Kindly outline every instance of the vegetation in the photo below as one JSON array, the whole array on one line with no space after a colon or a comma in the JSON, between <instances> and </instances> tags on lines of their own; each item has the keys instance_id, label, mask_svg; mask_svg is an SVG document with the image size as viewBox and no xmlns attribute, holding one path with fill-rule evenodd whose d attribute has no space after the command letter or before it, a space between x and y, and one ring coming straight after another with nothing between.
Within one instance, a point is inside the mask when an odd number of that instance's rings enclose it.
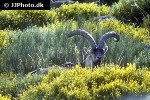
<instances>
[{"instance_id":1,"label":"vegetation","mask_svg":"<svg viewBox=\"0 0 150 100\"><path fill-rule=\"evenodd\" d=\"M145 17L144 17L143 21L144 19L143 26L149 29L150 32L150 15L148 15Z\"/></svg>"},{"instance_id":2,"label":"vegetation","mask_svg":"<svg viewBox=\"0 0 150 100\"><path fill-rule=\"evenodd\" d=\"M0 30L0 34L1 32L0 37L0 49L5 48L9 45L9 35L8 37L9 34L8 33L10 32L6 31Z\"/></svg>"},{"instance_id":3,"label":"vegetation","mask_svg":"<svg viewBox=\"0 0 150 100\"><path fill-rule=\"evenodd\" d=\"M136 68L135 64L129 64L125 67L117 65L111 64L109 65L102 65L101 67L95 68L93 70L89 68L81 68L81 67L77 65L76 68L66 70L54 69L48 71L50 72L46 75L32 75L28 74L24 76L20 74L1 74L0 77L1 83L0 88L1 92L0 92L4 97L8 96L7 98L23 100L43 99L47 100L52 99L79 99L77 100L85 99L98 100L96 99L103 100L101 99L110 100L120 99L126 96L139 96L145 98L148 94L149 96L150 88L150 79L146 77L150 77L150 70L146 68Z\"/></svg>"},{"instance_id":4,"label":"vegetation","mask_svg":"<svg viewBox=\"0 0 150 100\"><path fill-rule=\"evenodd\" d=\"M15 32L11 31L12 36L14 33L14 37L11 38L14 42L3 52L1 60L1 64L0 68L2 73L3 71L7 72L11 71L16 72L21 72L26 73L34 69L42 67L46 67L57 64L60 65L67 61L72 61L70 62L78 63L77 59L81 59L80 60L81 63L83 61L82 57L86 54L83 51L83 47L89 47L88 43L84 39L80 37L72 39L73 38L68 38L67 35L70 31L76 28L79 28L84 29L90 32L97 41L101 35L106 32L112 30L118 32L121 36L121 40L117 43L112 42L112 40L107 41L108 47L109 45L109 50L107 53L103 62L106 63L112 63L112 62L116 64L125 65L128 63L134 63L135 59L142 59L138 57L141 57L140 52L145 52L144 49L146 45L143 43L147 43L148 32L149 31L144 28L135 28L131 25L127 25L122 23L121 22L116 20L113 21L109 20L105 20L107 21L99 22L83 21L82 25L80 22L72 21L63 22L52 24L48 26L44 27L35 27L29 28L23 31L13 31ZM79 51L79 54L76 54L76 50ZM146 58L149 58L148 54ZM117 51L117 53L113 53Z\"/></svg>"},{"instance_id":5,"label":"vegetation","mask_svg":"<svg viewBox=\"0 0 150 100\"><path fill-rule=\"evenodd\" d=\"M43 10L45 11L39 10L36 11L35 9L34 11L30 10L2 10L0 13L0 29L24 29L30 26L34 26L35 25L40 26L45 25L51 22L55 21L56 18L57 20L56 12L54 10L48 11L50 10Z\"/></svg>"},{"instance_id":6,"label":"vegetation","mask_svg":"<svg viewBox=\"0 0 150 100\"><path fill-rule=\"evenodd\" d=\"M17 74L17 75L12 73L11 71L9 74L3 73L4 74L0 74L0 93L3 98L6 97L9 99L10 98L12 99L18 97L19 95L20 94L25 91L28 87L32 85L33 86L37 85L39 81L40 82L41 81L43 76L41 75L32 75L34 76L28 75L24 76L21 74ZM2 98L1 100L3 100Z\"/></svg>"},{"instance_id":7,"label":"vegetation","mask_svg":"<svg viewBox=\"0 0 150 100\"><path fill-rule=\"evenodd\" d=\"M61 72L57 71L54 70L50 71L48 75L44 76L43 80L39 83L37 87L33 86L32 86L20 96L21 100L30 99L28 100L34 99L38 99L42 98L46 100L53 99L70 99L83 100L81 99L90 100L104 100L102 99L109 100L114 100L120 98L121 98L121 96L131 95L135 95L144 94L140 96L143 96L150 92L150 88L149 84L150 80L146 77L150 76L150 71L146 69L136 69L136 65L129 64L126 68L118 66L119 65L103 65L102 67L93 69L94 70L83 68L78 67L80 66L76 66L76 68L71 70L66 70Z\"/></svg>"},{"instance_id":8,"label":"vegetation","mask_svg":"<svg viewBox=\"0 0 150 100\"><path fill-rule=\"evenodd\" d=\"M123 21L125 21L130 20L131 22L135 22L139 24L141 24L139 23L143 21L142 20L146 15L150 14L149 12L150 8L150 1L148 0L129 0L123 1L125 0L119 0L119 2L114 4L112 7L112 11L111 13L112 15L117 17L118 18L123 20L123 18L127 19Z\"/></svg>"},{"instance_id":9,"label":"vegetation","mask_svg":"<svg viewBox=\"0 0 150 100\"><path fill-rule=\"evenodd\" d=\"M145 99L150 93L150 50L146 49L146 45L150 43L149 36L150 27L149 26L149 0L134 0L134 3L129 0L121 0L111 6L104 5L100 6L93 3L83 3L81 4L77 2L73 4L63 5L56 9L41 11L40 10L34 11L30 10L18 11L16 10L0 11L0 100L25 100L42 100L57 99L98 100L112 100L121 99L127 96L137 96ZM81 28L87 31L95 38L96 42L101 35L109 31L116 31L121 37L120 42L114 43L111 38L107 42L109 49L104 58L101 66L93 69L80 67L80 62L82 62L85 57L86 53L83 49L83 47L89 48L88 42L83 38L79 36L72 38L68 38L68 33L72 30ZM54 69L50 70L47 75L31 75L27 73L41 67L49 67L55 65L63 65L66 61L69 61L78 64L75 68L66 70ZM94 20L103 15L113 15L117 19L106 19L102 21ZM138 21L138 26L130 22L126 23L126 20L135 20L135 16ZM125 17L125 21L121 19Z\"/></svg>"},{"instance_id":10,"label":"vegetation","mask_svg":"<svg viewBox=\"0 0 150 100\"><path fill-rule=\"evenodd\" d=\"M11 100L10 97L8 97L2 96L0 93L0 99L3 100Z\"/></svg>"},{"instance_id":11,"label":"vegetation","mask_svg":"<svg viewBox=\"0 0 150 100\"><path fill-rule=\"evenodd\" d=\"M98 6L97 4L93 3L83 3L79 5L81 6L77 6L80 4L77 2L76 3L69 5L63 5L57 9L57 14L58 12L59 19L68 19L66 20L70 19L74 19L75 20L85 18L83 19L88 19L92 17L101 16L99 15L103 16L101 15L107 15L109 12L109 7L106 5Z\"/></svg>"}]
</instances>

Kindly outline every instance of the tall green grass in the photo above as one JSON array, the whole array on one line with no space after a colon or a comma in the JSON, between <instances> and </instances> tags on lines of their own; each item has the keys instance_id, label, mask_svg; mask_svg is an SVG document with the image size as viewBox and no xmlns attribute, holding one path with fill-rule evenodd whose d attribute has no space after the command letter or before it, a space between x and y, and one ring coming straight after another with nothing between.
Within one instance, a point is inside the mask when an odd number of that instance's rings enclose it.
<instances>
[{"instance_id":1,"label":"tall green grass","mask_svg":"<svg viewBox=\"0 0 150 100\"><path fill-rule=\"evenodd\" d=\"M34 69L41 67L47 67L56 64L62 64L66 61L70 61L74 59L75 59L74 52L74 45L70 45L69 39L67 38L67 34L71 31L69 27L70 27L68 23L64 23L66 24L64 26L62 22L61 25L59 25L53 29L53 25L50 26L48 30L46 29L42 29L38 27L35 27L29 28L21 32L15 33L12 32L11 34L16 34L17 37L15 41L3 52L2 56L0 69L4 71L23 72L28 72Z\"/></svg>"},{"instance_id":2,"label":"tall green grass","mask_svg":"<svg viewBox=\"0 0 150 100\"><path fill-rule=\"evenodd\" d=\"M133 40L131 36L127 34L125 35L121 35L120 40L118 43L115 43L111 40L107 42L109 49L107 53L106 54L105 59L104 57L104 62L109 63L114 63L119 65L123 65L126 66L128 62L129 63L134 63L134 59L135 59L139 58L140 54L142 51L145 52L145 44L138 40Z\"/></svg>"}]
</instances>

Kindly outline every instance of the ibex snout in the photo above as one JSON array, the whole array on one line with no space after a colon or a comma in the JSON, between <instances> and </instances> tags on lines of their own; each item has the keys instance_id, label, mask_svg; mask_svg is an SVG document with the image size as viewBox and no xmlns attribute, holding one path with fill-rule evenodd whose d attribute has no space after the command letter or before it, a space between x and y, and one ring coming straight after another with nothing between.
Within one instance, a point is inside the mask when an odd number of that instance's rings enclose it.
<instances>
[{"instance_id":1,"label":"ibex snout","mask_svg":"<svg viewBox=\"0 0 150 100\"><path fill-rule=\"evenodd\" d=\"M97 56L96 59L96 61L101 61L103 57L101 56Z\"/></svg>"},{"instance_id":2,"label":"ibex snout","mask_svg":"<svg viewBox=\"0 0 150 100\"><path fill-rule=\"evenodd\" d=\"M96 56L96 61L101 61L104 55L104 52L106 52L102 49L96 49L94 52Z\"/></svg>"}]
</instances>

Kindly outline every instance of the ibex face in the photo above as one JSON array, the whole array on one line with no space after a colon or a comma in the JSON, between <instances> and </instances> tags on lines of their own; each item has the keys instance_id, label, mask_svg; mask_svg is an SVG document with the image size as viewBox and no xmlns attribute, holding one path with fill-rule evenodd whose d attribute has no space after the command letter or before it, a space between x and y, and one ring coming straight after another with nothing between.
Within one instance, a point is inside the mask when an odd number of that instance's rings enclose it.
<instances>
[{"instance_id":1,"label":"ibex face","mask_svg":"<svg viewBox=\"0 0 150 100\"><path fill-rule=\"evenodd\" d=\"M105 49L104 46L105 42L108 38L113 37L116 39L113 41L118 42L120 38L120 37L117 33L112 31L113 32L110 32L106 33L99 38L98 44L97 45L94 39L89 33L84 30L76 29L78 30L71 31L69 35L69 37L75 36L76 35L80 35L84 37L90 42L91 48L91 49L88 55L84 61L82 65L85 66L90 66L92 68L95 66L100 65L101 62L103 58L105 53L106 53L108 49L107 45Z\"/></svg>"},{"instance_id":2,"label":"ibex face","mask_svg":"<svg viewBox=\"0 0 150 100\"><path fill-rule=\"evenodd\" d=\"M100 64L102 61L104 55L106 51L104 50L106 49L97 49L93 50L91 49L88 53L86 58L83 62L82 64L81 62L82 67L83 67L87 66L88 68L88 66L92 68L95 66L100 65Z\"/></svg>"},{"instance_id":3,"label":"ibex face","mask_svg":"<svg viewBox=\"0 0 150 100\"><path fill-rule=\"evenodd\" d=\"M88 66L92 67L98 65L99 65L102 60L105 53L105 49L97 49L99 48L92 50L94 49L89 48L91 49L88 49L84 47L84 50L87 56L86 55L86 59L83 59L85 60L81 63L82 67Z\"/></svg>"},{"instance_id":4,"label":"ibex face","mask_svg":"<svg viewBox=\"0 0 150 100\"><path fill-rule=\"evenodd\" d=\"M102 59L104 55L105 51L102 49L94 49L96 50L92 50L91 54L93 55L92 59L93 57L93 62L97 63L95 62L101 62Z\"/></svg>"}]
</instances>

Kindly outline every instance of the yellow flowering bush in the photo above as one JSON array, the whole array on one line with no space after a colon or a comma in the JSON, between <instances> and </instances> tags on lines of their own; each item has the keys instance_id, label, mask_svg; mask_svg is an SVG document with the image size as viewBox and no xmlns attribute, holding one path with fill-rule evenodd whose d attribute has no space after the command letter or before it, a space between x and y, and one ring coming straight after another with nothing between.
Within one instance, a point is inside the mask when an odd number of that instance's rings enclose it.
<instances>
[{"instance_id":1,"label":"yellow flowering bush","mask_svg":"<svg viewBox=\"0 0 150 100\"><path fill-rule=\"evenodd\" d=\"M110 64L108 65L103 65L100 67L92 69L88 68L81 68L80 66L76 65L76 67L72 69L65 70L55 69L49 70L48 74L46 75L34 75L28 74L24 76L17 74L17 75L12 73L8 74L2 73L4 74L0 74L0 98L7 98L6 100L14 99L25 100L29 100L42 99L46 100L57 99L73 99L82 100L80 99L89 100L104 100L117 99L121 99L123 95L124 96L129 95L143 96L143 97L150 93L150 79L147 77L150 77L150 70L146 67L140 68L136 68L135 64L128 64L127 67L123 67L118 65Z\"/></svg>"},{"instance_id":2,"label":"yellow flowering bush","mask_svg":"<svg viewBox=\"0 0 150 100\"><path fill-rule=\"evenodd\" d=\"M45 11L41 10L2 10L0 13L0 25L1 23L0 29L16 29L20 28L18 29L23 29L27 27L27 26L31 26L35 25L40 26L45 25L49 23L54 22L58 18L56 13L53 9L51 10L43 10Z\"/></svg>"},{"instance_id":3,"label":"yellow flowering bush","mask_svg":"<svg viewBox=\"0 0 150 100\"><path fill-rule=\"evenodd\" d=\"M105 5L99 6L97 4L93 3L81 3L81 4L77 2L73 4L65 5L65 4L60 7L56 10L58 14L59 18L59 19L63 20L64 19L74 19L76 20L82 18L82 17L87 19L91 17L102 15L104 15L108 14L109 10L109 7Z\"/></svg>"},{"instance_id":4,"label":"yellow flowering bush","mask_svg":"<svg viewBox=\"0 0 150 100\"><path fill-rule=\"evenodd\" d=\"M135 40L137 39L144 42L145 43L149 43L150 41L146 38L148 38L150 33L148 29L147 28L139 27L134 27L134 25L132 24L126 24L118 20L106 19L106 20L98 22L92 21L84 21L76 27L80 27L80 28L84 29L92 34L99 33L99 34L103 34L109 31L113 31L117 32L122 36L126 35L130 35L134 41Z\"/></svg>"},{"instance_id":5,"label":"yellow flowering bush","mask_svg":"<svg viewBox=\"0 0 150 100\"><path fill-rule=\"evenodd\" d=\"M11 100L11 98L7 96L2 96L0 93L0 100Z\"/></svg>"},{"instance_id":6,"label":"yellow flowering bush","mask_svg":"<svg viewBox=\"0 0 150 100\"><path fill-rule=\"evenodd\" d=\"M109 19L108 19L105 21L99 22L99 26L101 30L104 29L107 31L115 31L122 35L126 35L127 34L131 35L133 39L138 39L144 41L145 43L149 43L150 41L147 39L149 35L150 34L148 29L146 28L139 28L141 27L135 28L134 25L126 24L118 20L113 20L113 21Z\"/></svg>"},{"instance_id":7,"label":"yellow flowering bush","mask_svg":"<svg viewBox=\"0 0 150 100\"><path fill-rule=\"evenodd\" d=\"M48 75L44 76L42 82L37 85L39 86L30 86L29 89L24 92L20 95L20 99L22 100L41 99L49 100L50 99L63 99L90 100L104 100L119 99L123 96L128 95L132 95L143 96L150 92L150 79L147 77L150 77L150 70L145 68L139 69L136 68L135 64L128 64L127 68L116 65L111 64L109 65L102 65L101 67L92 69L85 68L81 68L77 65L76 68L70 70L66 70L60 71L62 70L54 69L49 71Z\"/></svg>"},{"instance_id":8,"label":"yellow flowering bush","mask_svg":"<svg viewBox=\"0 0 150 100\"><path fill-rule=\"evenodd\" d=\"M5 72L4 74L0 74L0 94L5 95L10 95L10 96L14 95L15 91L16 81L16 75L12 73L6 74Z\"/></svg>"},{"instance_id":9,"label":"yellow flowering bush","mask_svg":"<svg viewBox=\"0 0 150 100\"><path fill-rule=\"evenodd\" d=\"M41 80L43 76L41 75L32 75L28 74L25 76L17 74L17 75L11 72L9 73L2 73L0 74L0 100L4 100L2 99L1 98L5 98L1 96L2 95L9 99L15 98L21 93L25 91L28 87L32 85L32 86L36 86L37 85L40 80L41 82Z\"/></svg>"},{"instance_id":10,"label":"yellow flowering bush","mask_svg":"<svg viewBox=\"0 0 150 100\"><path fill-rule=\"evenodd\" d=\"M9 40L8 33L10 32L6 31L0 30L0 48L6 48L9 44Z\"/></svg>"}]
</instances>

